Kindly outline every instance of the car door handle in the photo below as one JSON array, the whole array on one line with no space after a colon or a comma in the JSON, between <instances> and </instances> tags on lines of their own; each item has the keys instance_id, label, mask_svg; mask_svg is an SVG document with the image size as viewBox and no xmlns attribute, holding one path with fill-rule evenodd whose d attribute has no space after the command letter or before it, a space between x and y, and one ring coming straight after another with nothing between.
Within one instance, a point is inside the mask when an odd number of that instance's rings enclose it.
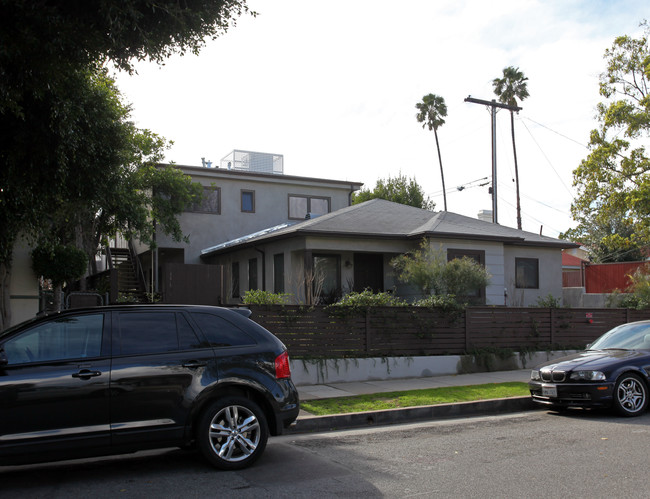
<instances>
[{"instance_id":1,"label":"car door handle","mask_svg":"<svg viewBox=\"0 0 650 499\"><path fill-rule=\"evenodd\" d=\"M205 362L193 361L189 361L187 362L182 364L183 367L188 368L197 368L206 366L208 364Z\"/></svg>"},{"instance_id":2,"label":"car door handle","mask_svg":"<svg viewBox=\"0 0 650 499\"><path fill-rule=\"evenodd\" d=\"M99 376L102 374L100 371L93 371L86 369L82 369L77 373L73 373L72 376L73 378L88 379Z\"/></svg>"}]
</instances>

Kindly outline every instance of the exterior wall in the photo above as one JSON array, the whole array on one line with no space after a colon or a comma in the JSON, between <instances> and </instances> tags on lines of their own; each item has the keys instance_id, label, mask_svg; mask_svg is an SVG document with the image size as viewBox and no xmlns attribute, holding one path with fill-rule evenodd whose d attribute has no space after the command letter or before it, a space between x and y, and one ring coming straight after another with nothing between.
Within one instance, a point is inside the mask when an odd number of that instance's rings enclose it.
<instances>
[{"instance_id":1,"label":"exterior wall","mask_svg":"<svg viewBox=\"0 0 650 499\"><path fill-rule=\"evenodd\" d=\"M10 287L9 288L10 299L11 321L7 326L11 326L33 317L39 312L39 286L38 281L33 272L31 266L30 248L21 237L14 248L12 263Z\"/></svg>"},{"instance_id":2,"label":"exterior wall","mask_svg":"<svg viewBox=\"0 0 650 499\"><path fill-rule=\"evenodd\" d=\"M563 298L562 283L562 259L561 248L547 248L516 246L504 246L505 275L505 287L508 293L507 306L525 307L537 304L537 300L550 294L559 299ZM516 287L515 264L515 258L533 258L538 259L539 283L539 289L522 289Z\"/></svg>"},{"instance_id":3,"label":"exterior wall","mask_svg":"<svg viewBox=\"0 0 650 499\"><path fill-rule=\"evenodd\" d=\"M349 194L360 187L360 183L279 175L229 171L221 169L180 166L181 170L206 187L216 187L220 189L220 214L188 212L183 213L179 219L183 233L189 236L190 244L178 243L163 234L158 234L158 246L162 248L185 248L185 263L201 263L200 256L201 250L283 223L296 221L289 219L289 194L324 197L330 198L330 210L334 211L349 206ZM254 213L241 212L241 190L254 191Z\"/></svg>"},{"instance_id":4,"label":"exterior wall","mask_svg":"<svg viewBox=\"0 0 650 499\"><path fill-rule=\"evenodd\" d=\"M240 261L240 290L242 295L248 287L247 271L249 258L259 258L258 288L273 291L274 268L273 259L276 253L285 253L284 266L285 270L284 283L285 292L294 295L294 303L305 303L305 252L340 255L340 282L343 293L348 292L353 283L354 267L345 263L352 262L355 252L384 254L384 289L393 291L410 302L421 297L419 290L397 280L390 263L392 258L418 247L420 241L396 239L392 240L343 238L339 237L295 237L256 246L257 250L249 248L215 256L205 263L226 265L226 275L233 261ZM533 247L506 246L498 242L474 242L460 239L439 241L432 241L432 245L440 248L446 254L448 249L465 250L480 250L485 252L485 264L492 277L486 289L486 305L530 306L536 304L538 298L546 297L549 293L558 298L562 297L561 249ZM515 258L537 258L539 262L539 289L517 289L515 285ZM265 262L264 268L265 284L262 280L262 257ZM226 303L239 303L237 299ZM507 289L507 298L503 293Z\"/></svg>"},{"instance_id":5,"label":"exterior wall","mask_svg":"<svg viewBox=\"0 0 650 499\"><path fill-rule=\"evenodd\" d=\"M606 293L592 294L587 294L584 287L566 287L562 289L563 297L563 304L565 307L576 308L606 308L608 305L608 299L611 295ZM626 296L622 294L621 296Z\"/></svg>"},{"instance_id":6,"label":"exterior wall","mask_svg":"<svg viewBox=\"0 0 650 499\"><path fill-rule=\"evenodd\" d=\"M480 250L485 252L485 265L491 276L490 282L486 288L486 305L504 305L504 285L505 279L504 248L503 244L499 242L489 242L483 241L477 242L459 239L457 240L446 240L439 242L432 240L431 244L434 245L438 244L445 254L449 249L472 250Z\"/></svg>"}]
</instances>

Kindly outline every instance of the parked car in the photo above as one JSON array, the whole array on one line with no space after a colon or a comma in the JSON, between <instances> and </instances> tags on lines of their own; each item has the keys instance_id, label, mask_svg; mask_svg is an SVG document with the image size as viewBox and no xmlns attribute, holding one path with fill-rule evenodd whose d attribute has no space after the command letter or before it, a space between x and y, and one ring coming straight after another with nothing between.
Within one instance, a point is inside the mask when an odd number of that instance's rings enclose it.
<instances>
[{"instance_id":1,"label":"parked car","mask_svg":"<svg viewBox=\"0 0 650 499\"><path fill-rule=\"evenodd\" d=\"M622 416L639 416L645 411L648 405L649 382L648 369L650 365L650 321L641 321L621 325L607 332L600 337L584 351L546 363L532 370L529 386L533 401L556 408L575 407L612 407Z\"/></svg>"},{"instance_id":2,"label":"parked car","mask_svg":"<svg viewBox=\"0 0 650 499\"><path fill-rule=\"evenodd\" d=\"M210 463L218 468L232 470L249 466L263 454L269 434L277 435L294 422L299 412L298 393L291 379L287 349L275 336L248 318L250 310L201 306L125 305L71 310L25 322L0 334L0 464L17 464L130 452L152 448L197 446Z\"/></svg>"}]
</instances>

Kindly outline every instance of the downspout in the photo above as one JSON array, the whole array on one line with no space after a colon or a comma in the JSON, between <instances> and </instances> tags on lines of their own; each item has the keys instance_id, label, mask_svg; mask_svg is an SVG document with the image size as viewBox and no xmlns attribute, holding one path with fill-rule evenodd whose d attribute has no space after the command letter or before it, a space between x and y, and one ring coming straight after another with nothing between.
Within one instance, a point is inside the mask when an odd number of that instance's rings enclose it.
<instances>
[{"instance_id":1,"label":"downspout","mask_svg":"<svg viewBox=\"0 0 650 499\"><path fill-rule=\"evenodd\" d=\"M265 252L262 250L255 247L254 249L262 255L262 291L266 291L266 278L265 267L266 269L265 260Z\"/></svg>"},{"instance_id":2,"label":"downspout","mask_svg":"<svg viewBox=\"0 0 650 499\"><path fill-rule=\"evenodd\" d=\"M352 198L353 194L356 190L351 184L350 189L351 189L348 195L348 206L351 206L352 204Z\"/></svg>"}]
</instances>

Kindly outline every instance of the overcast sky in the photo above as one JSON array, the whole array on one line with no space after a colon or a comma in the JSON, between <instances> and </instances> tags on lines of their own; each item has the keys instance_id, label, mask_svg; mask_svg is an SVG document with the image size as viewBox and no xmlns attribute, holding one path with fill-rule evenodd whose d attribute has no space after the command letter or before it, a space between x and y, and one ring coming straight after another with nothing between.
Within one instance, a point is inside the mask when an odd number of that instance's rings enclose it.
<instances>
[{"instance_id":1,"label":"overcast sky","mask_svg":"<svg viewBox=\"0 0 650 499\"><path fill-rule=\"evenodd\" d=\"M487 186L476 186L492 179L490 115L485 106L463 102L467 96L487 100L495 98L491 82L507 66L519 67L529 79L529 96L515 121L524 230L554 236L571 227L572 172L586 155L589 132L595 125L595 105L599 102L598 77L604 70L603 54L617 35L640 35L639 23L648 16L647 0L404 0L400 2L381 0L249 0L249 7L260 15L243 17L226 35L208 43L199 56L171 57L163 67L148 63L137 64L138 75L117 74L118 86L133 107L133 117L140 128L147 128L175 142L166 159L178 164L200 166L202 156L216 164L233 149L283 154L285 174L362 182L372 189L378 179L401 174L414 178L437 204L436 209L443 209L442 184L433 134L417 123L415 105L425 94L434 93L444 97L448 108L446 123L438 130L447 190L448 210L473 217L493 205ZM516 200L509 114L503 110L497 114L498 194L498 222L516 228Z\"/></svg>"}]
</instances>

